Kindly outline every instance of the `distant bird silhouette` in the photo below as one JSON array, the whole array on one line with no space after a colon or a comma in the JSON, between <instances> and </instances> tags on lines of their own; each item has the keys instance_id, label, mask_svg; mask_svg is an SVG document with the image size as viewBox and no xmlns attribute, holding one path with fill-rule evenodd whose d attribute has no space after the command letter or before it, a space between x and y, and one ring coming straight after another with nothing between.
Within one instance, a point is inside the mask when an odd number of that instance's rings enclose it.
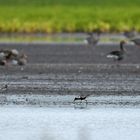
<instances>
[{"instance_id":1,"label":"distant bird silhouette","mask_svg":"<svg viewBox=\"0 0 140 140\"><path fill-rule=\"evenodd\" d=\"M10 60L18 56L19 54L19 52L15 49L11 49L13 50L6 50L2 51L5 53L6 60Z\"/></svg>"},{"instance_id":2,"label":"distant bird silhouette","mask_svg":"<svg viewBox=\"0 0 140 140\"><path fill-rule=\"evenodd\" d=\"M85 43L86 43L91 46L93 45L93 46L97 44L99 40L100 32L95 32L97 33L88 33L88 37L85 39Z\"/></svg>"},{"instance_id":3,"label":"distant bird silhouette","mask_svg":"<svg viewBox=\"0 0 140 140\"><path fill-rule=\"evenodd\" d=\"M21 65L25 65L27 62L27 55L23 54L19 57L18 62L18 64Z\"/></svg>"},{"instance_id":4,"label":"distant bird silhouette","mask_svg":"<svg viewBox=\"0 0 140 140\"><path fill-rule=\"evenodd\" d=\"M12 59L11 62L12 65L25 65L27 62L27 56L24 54L22 54Z\"/></svg>"},{"instance_id":5,"label":"distant bird silhouette","mask_svg":"<svg viewBox=\"0 0 140 140\"><path fill-rule=\"evenodd\" d=\"M108 54L107 57L108 58L113 58L115 60L119 61L123 59L125 51L123 47L126 42L124 40L120 42L120 50L113 51Z\"/></svg>"},{"instance_id":6,"label":"distant bird silhouette","mask_svg":"<svg viewBox=\"0 0 140 140\"><path fill-rule=\"evenodd\" d=\"M130 39L134 37L138 36L138 32L134 29L133 29L129 31L125 31L124 34L124 36L128 38L129 39Z\"/></svg>"},{"instance_id":7,"label":"distant bird silhouette","mask_svg":"<svg viewBox=\"0 0 140 140\"><path fill-rule=\"evenodd\" d=\"M0 65L7 65L9 60L10 62L12 59L17 57L19 53L18 52L18 51L14 49L10 50L2 50L4 49L0 50Z\"/></svg>"},{"instance_id":8,"label":"distant bird silhouette","mask_svg":"<svg viewBox=\"0 0 140 140\"><path fill-rule=\"evenodd\" d=\"M86 98L90 95L86 95L86 96L75 97L74 100L74 102L79 100L80 101L82 102L84 100L87 102Z\"/></svg>"},{"instance_id":9,"label":"distant bird silhouette","mask_svg":"<svg viewBox=\"0 0 140 140\"><path fill-rule=\"evenodd\" d=\"M0 90L7 90L8 86L7 84L5 85L4 86L0 88Z\"/></svg>"},{"instance_id":10,"label":"distant bird silhouette","mask_svg":"<svg viewBox=\"0 0 140 140\"><path fill-rule=\"evenodd\" d=\"M138 36L129 40L132 41L136 46L140 47L140 36Z\"/></svg>"},{"instance_id":11,"label":"distant bird silhouette","mask_svg":"<svg viewBox=\"0 0 140 140\"><path fill-rule=\"evenodd\" d=\"M14 49L10 50L12 49L1 49L0 52L0 65L10 65L8 64L17 65L25 65L27 62L27 55L23 54L21 54L17 51L19 50Z\"/></svg>"}]
</instances>

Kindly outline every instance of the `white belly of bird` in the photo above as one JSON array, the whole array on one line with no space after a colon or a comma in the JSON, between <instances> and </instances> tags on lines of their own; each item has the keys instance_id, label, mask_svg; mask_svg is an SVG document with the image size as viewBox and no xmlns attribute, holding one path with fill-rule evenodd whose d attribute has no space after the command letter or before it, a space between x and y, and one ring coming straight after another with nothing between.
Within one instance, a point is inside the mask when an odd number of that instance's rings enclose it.
<instances>
[{"instance_id":1,"label":"white belly of bird","mask_svg":"<svg viewBox=\"0 0 140 140\"><path fill-rule=\"evenodd\" d=\"M16 60L12 60L11 63L13 65L17 65L18 63L18 61Z\"/></svg>"},{"instance_id":2,"label":"white belly of bird","mask_svg":"<svg viewBox=\"0 0 140 140\"><path fill-rule=\"evenodd\" d=\"M108 53L107 58L112 58L110 59L114 58L112 59L118 59L118 56L116 55L109 54Z\"/></svg>"}]
</instances>

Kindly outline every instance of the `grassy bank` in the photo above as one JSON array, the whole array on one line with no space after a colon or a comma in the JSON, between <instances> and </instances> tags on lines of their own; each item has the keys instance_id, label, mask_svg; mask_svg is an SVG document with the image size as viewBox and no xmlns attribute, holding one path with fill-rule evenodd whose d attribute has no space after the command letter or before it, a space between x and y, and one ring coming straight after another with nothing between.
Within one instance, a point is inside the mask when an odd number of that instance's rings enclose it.
<instances>
[{"instance_id":1,"label":"grassy bank","mask_svg":"<svg viewBox=\"0 0 140 140\"><path fill-rule=\"evenodd\" d=\"M56 0L29 0L31 1L25 0L0 0L0 32L44 32L50 33L55 32L84 32L97 30L108 31L121 31L128 30L134 27L140 32L140 8L139 10L140 1L134 0L132 4L131 0L123 0L125 1L117 0L103 0L102 2L97 0L88 0L87 2L83 0L70 1L70 0Z\"/></svg>"}]
</instances>

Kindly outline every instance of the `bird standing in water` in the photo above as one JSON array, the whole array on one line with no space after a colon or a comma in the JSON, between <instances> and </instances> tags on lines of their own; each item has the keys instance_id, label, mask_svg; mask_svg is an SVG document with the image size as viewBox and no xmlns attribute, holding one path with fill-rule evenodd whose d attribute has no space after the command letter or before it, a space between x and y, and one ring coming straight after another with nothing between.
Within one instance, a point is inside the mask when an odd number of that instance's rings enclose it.
<instances>
[{"instance_id":1,"label":"bird standing in water","mask_svg":"<svg viewBox=\"0 0 140 140\"><path fill-rule=\"evenodd\" d=\"M76 97L74 99L74 103L76 101L80 101L82 104L82 101L86 101L87 104L87 102L86 98L90 95L84 95L86 96L82 96Z\"/></svg>"},{"instance_id":2,"label":"bird standing in water","mask_svg":"<svg viewBox=\"0 0 140 140\"><path fill-rule=\"evenodd\" d=\"M125 52L124 48L124 44L126 44L126 41L122 40L120 43L120 50L113 51L108 54L107 57L107 58L111 58L115 60L116 62L116 60L119 61L123 59Z\"/></svg>"}]
</instances>

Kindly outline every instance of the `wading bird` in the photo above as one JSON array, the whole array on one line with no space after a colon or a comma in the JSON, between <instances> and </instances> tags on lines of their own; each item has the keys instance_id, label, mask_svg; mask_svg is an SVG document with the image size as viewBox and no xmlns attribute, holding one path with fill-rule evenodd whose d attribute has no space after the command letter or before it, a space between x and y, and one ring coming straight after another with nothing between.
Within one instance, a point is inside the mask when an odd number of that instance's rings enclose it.
<instances>
[{"instance_id":1,"label":"wading bird","mask_svg":"<svg viewBox=\"0 0 140 140\"><path fill-rule=\"evenodd\" d=\"M138 32L134 29L133 29L129 31L125 31L124 34L124 36L128 38L129 39L130 39L134 37L138 36Z\"/></svg>"},{"instance_id":2,"label":"wading bird","mask_svg":"<svg viewBox=\"0 0 140 140\"><path fill-rule=\"evenodd\" d=\"M140 47L140 36L136 37L129 40L132 41L136 46Z\"/></svg>"},{"instance_id":3,"label":"wading bird","mask_svg":"<svg viewBox=\"0 0 140 140\"><path fill-rule=\"evenodd\" d=\"M26 65L27 61L27 55L23 54L22 54L17 57L12 59L11 61L12 65Z\"/></svg>"},{"instance_id":4,"label":"wading bird","mask_svg":"<svg viewBox=\"0 0 140 140\"><path fill-rule=\"evenodd\" d=\"M79 102L86 101L87 104L87 102L86 98L90 95L85 95L87 96L82 96L76 97L74 98L74 102L77 101L81 101Z\"/></svg>"},{"instance_id":5,"label":"wading bird","mask_svg":"<svg viewBox=\"0 0 140 140\"><path fill-rule=\"evenodd\" d=\"M96 32L98 33L88 33L88 37L85 39L85 43L86 43L91 46L93 45L93 46L97 44L99 40L100 32Z\"/></svg>"},{"instance_id":6,"label":"wading bird","mask_svg":"<svg viewBox=\"0 0 140 140\"><path fill-rule=\"evenodd\" d=\"M123 59L124 55L125 52L124 47L123 47L126 42L127 41L122 40L120 43L120 50L113 51L108 54L107 57L107 58L111 58L115 60L116 62L116 60L119 61Z\"/></svg>"}]
</instances>

